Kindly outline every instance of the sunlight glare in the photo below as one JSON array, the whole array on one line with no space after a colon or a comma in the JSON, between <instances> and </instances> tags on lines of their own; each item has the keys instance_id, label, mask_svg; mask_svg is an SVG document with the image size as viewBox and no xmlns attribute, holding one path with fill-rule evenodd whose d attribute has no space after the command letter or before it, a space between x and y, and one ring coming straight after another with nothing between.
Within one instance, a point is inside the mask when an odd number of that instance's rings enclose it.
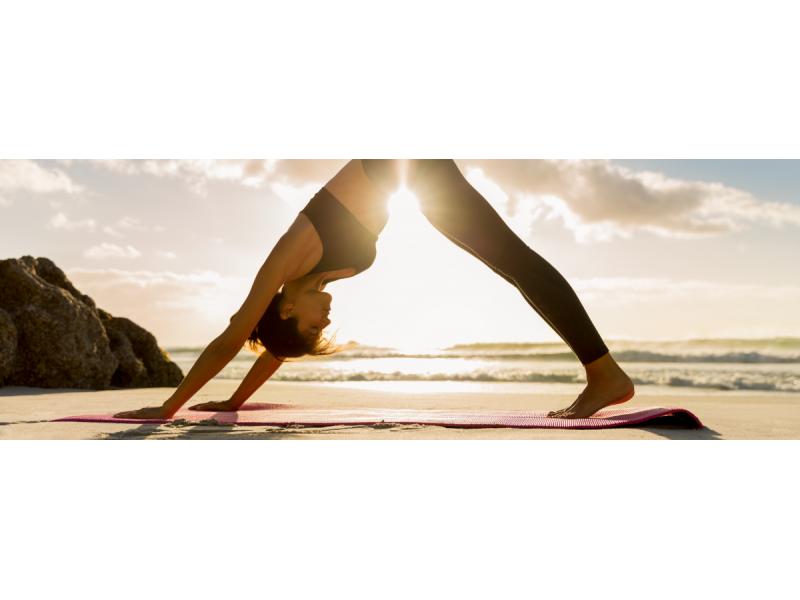
<instances>
[{"instance_id":1,"label":"sunlight glare","mask_svg":"<svg viewBox=\"0 0 800 600\"><path fill-rule=\"evenodd\" d=\"M400 221L404 223L408 223L413 222L422 217L420 212L418 199L414 193L403 185L389 198L388 207L390 218L394 221Z\"/></svg>"}]
</instances>

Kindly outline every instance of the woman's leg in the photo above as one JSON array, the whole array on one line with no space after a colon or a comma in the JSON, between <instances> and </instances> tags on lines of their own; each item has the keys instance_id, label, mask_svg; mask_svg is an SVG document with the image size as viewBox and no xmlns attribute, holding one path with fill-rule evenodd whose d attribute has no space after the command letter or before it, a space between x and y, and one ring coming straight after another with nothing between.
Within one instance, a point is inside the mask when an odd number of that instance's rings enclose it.
<instances>
[{"instance_id":1,"label":"woman's leg","mask_svg":"<svg viewBox=\"0 0 800 600\"><path fill-rule=\"evenodd\" d=\"M570 408L564 410L564 416L583 417L619 400L632 390L632 384L610 355L607 347L570 284L550 263L524 243L509 227L479 192L468 183L452 160L413 160L408 166L408 184L418 197L423 214L433 226L454 243L480 260L518 289L530 306L543 318L574 352L587 371L587 381L591 384Z\"/></svg>"},{"instance_id":2,"label":"woman's leg","mask_svg":"<svg viewBox=\"0 0 800 600\"><path fill-rule=\"evenodd\" d=\"M411 184L419 200L422 211L431 224L452 241L482 261L516 287L531 306L556 332L576 354L582 364L586 365L601 357L609 351L571 286L551 264L528 246L514 233L486 200L465 179L453 161L424 161Z\"/></svg>"},{"instance_id":3,"label":"woman's leg","mask_svg":"<svg viewBox=\"0 0 800 600\"><path fill-rule=\"evenodd\" d=\"M361 164L364 171L368 178L386 193L390 193L396 190L401 182L402 178L402 169L405 161L397 159L360 159Z\"/></svg>"}]
</instances>

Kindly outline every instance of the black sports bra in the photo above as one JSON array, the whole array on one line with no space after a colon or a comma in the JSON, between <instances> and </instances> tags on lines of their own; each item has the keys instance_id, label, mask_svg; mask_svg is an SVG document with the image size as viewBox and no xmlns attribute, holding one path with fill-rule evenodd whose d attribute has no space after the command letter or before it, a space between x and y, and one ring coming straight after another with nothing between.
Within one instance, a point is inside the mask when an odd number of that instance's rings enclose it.
<instances>
[{"instance_id":1,"label":"black sports bra","mask_svg":"<svg viewBox=\"0 0 800 600\"><path fill-rule=\"evenodd\" d=\"M375 261L377 236L364 226L327 188L322 187L301 211L311 221L321 240L323 249L322 257L309 274L348 268L355 268L357 273L366 270Z\"/></svg>"}]
</instances>

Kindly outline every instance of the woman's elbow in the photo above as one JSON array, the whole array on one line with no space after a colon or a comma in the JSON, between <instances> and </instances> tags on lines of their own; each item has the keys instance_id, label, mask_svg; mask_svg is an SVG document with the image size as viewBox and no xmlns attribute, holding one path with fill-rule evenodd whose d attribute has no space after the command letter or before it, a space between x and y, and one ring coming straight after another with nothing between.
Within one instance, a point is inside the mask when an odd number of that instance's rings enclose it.
<instances>
[{"instance_id":1,"label":"woman's elbow","mask_svg":"<svg viewBox=\"0 0 800 600\"><path fill-rule=\"evenodd\" d=\"M235 356L242 348L248 336L242 336L226 330L216 338L208 345L218 352L226 355Z\"/></svg>"}]
</instances>

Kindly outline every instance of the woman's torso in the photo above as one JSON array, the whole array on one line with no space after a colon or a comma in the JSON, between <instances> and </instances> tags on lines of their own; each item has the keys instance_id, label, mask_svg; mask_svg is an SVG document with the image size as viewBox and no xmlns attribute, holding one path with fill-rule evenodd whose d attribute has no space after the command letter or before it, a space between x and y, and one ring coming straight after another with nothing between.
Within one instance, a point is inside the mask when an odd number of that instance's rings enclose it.
<instances>
[{"instance_id":1,"label":"woman's torso","mask_svg":"<svg viewBox=\"0 0 800 600\"><path fill-rule=\"evenodd\" d=\"M388 219L388 194L369 177L364 169L362 160L356 159L348 162L324 187L362 224L377 237L385 226Z\"/></svg>"},{"instance_id":2,"label":"woman's torso","mask_svg":"<svg viewBox=\"0 0 800 600\"><path fill-rule=\"evenodd\" d=\"M304 247L303 258L289 280L312 274L319 274L323 280L331 281L352 276L368 268L375 259L376 248L375 244L388 219L388 194L368 178L360 160L351 160L318 192L300 212L292 227L299 227L303 233Z\"/></svg>"}]
</instances>

